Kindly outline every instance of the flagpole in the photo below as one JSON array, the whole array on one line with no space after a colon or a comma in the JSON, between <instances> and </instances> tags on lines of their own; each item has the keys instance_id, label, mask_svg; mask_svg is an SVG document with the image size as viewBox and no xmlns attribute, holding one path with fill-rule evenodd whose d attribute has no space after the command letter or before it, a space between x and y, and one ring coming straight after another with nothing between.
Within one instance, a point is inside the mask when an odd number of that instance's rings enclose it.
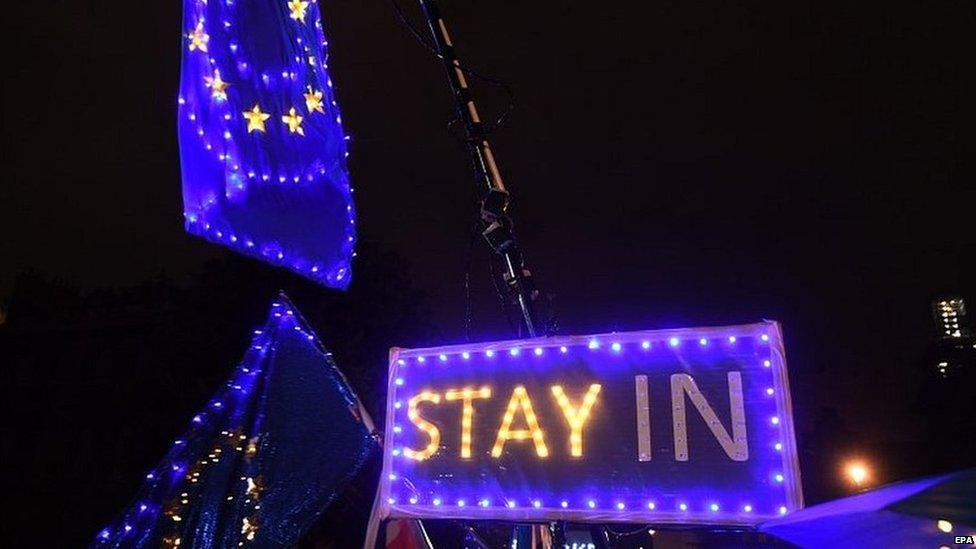
<instances>
[{"instance_id":1,"label":"flagpole","mask_svg":"<svg viewBox=\"0 0 976 549\"><path fill-rule=\"evenodd\" d=\"M434 47L445 68L449 84L453 93L459 118L463 123L474 167L480 183L482 233L491 249L502 258L505 266L504 281L518 303L521 313L522 323L529 337L547 335L538 321L533 303L536 292L532 285L530 272L526 269L514 230L514 224L506 211L511 197L504 184L466 78L466 73L459 60L445 22L441 16L436 0L419 0L434 42ZM517 525L513 534L515 540L528 537L530 547L563 547L565 523L553 523L551 531L541 525Z\"/></svg>"},{"instance_id":2,"label":"flagpole","mask_svg":"<svg viewBox=\"0 0 976 549\"><path fill-rule=\"evenodd\" d=\"M455 100L459 117L465 128L467 142L480 183L482 233L490 247L502 258L505 266L504 280L519 305L523 324L529 337L544 335L544 331L538 322L533 303L536 292L532 286L531 275L525 267L523 258L514 230L514 225L506 210L511 196L506 189L486 135L485 129L468 86L464 71L458 59L445 23L441 16L436 0L419 0L433 38L437 52L443 63Z\"/></svg>"}]
</instances>

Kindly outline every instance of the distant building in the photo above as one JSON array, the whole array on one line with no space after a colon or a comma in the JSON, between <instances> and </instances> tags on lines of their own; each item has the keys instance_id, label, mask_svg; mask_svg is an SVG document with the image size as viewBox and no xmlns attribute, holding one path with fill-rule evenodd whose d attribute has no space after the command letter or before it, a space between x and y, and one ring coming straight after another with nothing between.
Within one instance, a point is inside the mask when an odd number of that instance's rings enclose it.
<instances>
[{"instance_id":1,"label":"distant building","mask_svg":"<svg viewBox=\"0 0 976 549\"><path fill-rule=\"evenodd\" d=\"M938 334L938 340L936 344L935 363L936 372L939 378L955 377L962 368L976 368L976 340L967 313L965 299L953 296L935 301L932 306L933 316Z\"/></svg>"},{"instance_id":2,"label":"distant building","mask_svg":"<svg viewBox=\"0 0 976 549\"><path fill-rule=\"evenodd\" d=\"M965 301L960 296L946 299L940 300L933 303L933 313L935 317L936 323L940 331L940 337L944 339L963 338L971 335L969 328L965 323L967 315Z\"/></svg>"}]
</instances>

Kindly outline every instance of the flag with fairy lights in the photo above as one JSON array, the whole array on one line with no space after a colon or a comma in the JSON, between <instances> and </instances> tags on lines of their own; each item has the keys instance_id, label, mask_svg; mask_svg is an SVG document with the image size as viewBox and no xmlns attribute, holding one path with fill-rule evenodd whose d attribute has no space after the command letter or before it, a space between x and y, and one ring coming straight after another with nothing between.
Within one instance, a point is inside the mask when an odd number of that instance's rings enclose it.
<instances>
[{"instance_id":1,"label":"flag with fairy lights","mask_svg":"<svg viewBox=\"0 0 976 549\"><path fill-rule=\"evenodd\" d=\"M178 126L182 173L185 226L187 231L245 254L291 270L328 287L347 288L355 238L355 215L346 163L347 141L328 69L328 45L316 2L301 0L184 0L183 58L178 109Z\"/></svg>"},{"instance_id":2,"label":"flag with fairy lights","mask_svg":"<svg viewBox=\"0 0 976 549\"><path fill-rule=\"evenodd\" d=\"M117 520L98 533L92 547L276 547L294 545L377 449L372 422L329 355L289 301L282 295L272 306L267 322L255 332L246 356L221 389L191 421L188 430L175 440L165 458L145 475L144 483L130 506Z\"/></svg>"}]
</instances>

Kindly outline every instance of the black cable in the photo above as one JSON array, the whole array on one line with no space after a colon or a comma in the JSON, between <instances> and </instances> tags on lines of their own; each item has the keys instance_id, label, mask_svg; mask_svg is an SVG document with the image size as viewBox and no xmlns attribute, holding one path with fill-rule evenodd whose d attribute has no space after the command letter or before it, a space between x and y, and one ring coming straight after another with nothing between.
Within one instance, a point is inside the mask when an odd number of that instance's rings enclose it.
<instances>
[{"instance_id":1,"label":"black cable","mask_svg":"<svg viewBox=\"0 0 976 549\"><path fill-rule=\"evenodd\" d=\"M503 89L508 97L508 105L502 114L490 125L486 125L484 131L487 135L498 129L504 122L510 113L514 110L515 102L514 92L509 84L502 80L482 74L458 62L458 66L463 73ZM428 42L424 36L409 20L401 7L396 0L389 0L400 23L409 30L414 39L437 58L443 60L442 56L435 46Z\"/></svg>"}]
</instances>

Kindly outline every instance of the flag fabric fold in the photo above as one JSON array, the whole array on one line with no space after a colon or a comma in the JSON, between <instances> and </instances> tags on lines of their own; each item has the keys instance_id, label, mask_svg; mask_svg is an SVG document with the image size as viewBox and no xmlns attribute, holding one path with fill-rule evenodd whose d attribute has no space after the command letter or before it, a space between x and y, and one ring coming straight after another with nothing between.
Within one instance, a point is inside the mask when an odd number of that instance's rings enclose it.
<instances>
[{"instance_id":1,"label":"flag fabric fold","mask_svg":"<svg viewBox=\"0 0 976 549\"><path fill-rule=\"evenodd\" d=\"M192 418L189 429L173 442L172 448L161 462L148 473L131 506L96 536L93 547L200 547L290 546L297 542L378 447L370 420L329 355L284 295L274 302L266 324L255 332L245 358L201 412Z\"/></svg>"},{"instance_id":2,"label":"flag fabric fold","mask_svg":"<svg viewBox=\"0 0 976 549\"><path fill-rule=\"evenodd\" d=\"M178 101L178 125L186 231L239 252L288 269L332 288L348 287L355 234L355 215L346 163L347 141L328 68L328 49L317 2L301 0L184 0L181 83Z\"/></svg>"}]
</instances>

